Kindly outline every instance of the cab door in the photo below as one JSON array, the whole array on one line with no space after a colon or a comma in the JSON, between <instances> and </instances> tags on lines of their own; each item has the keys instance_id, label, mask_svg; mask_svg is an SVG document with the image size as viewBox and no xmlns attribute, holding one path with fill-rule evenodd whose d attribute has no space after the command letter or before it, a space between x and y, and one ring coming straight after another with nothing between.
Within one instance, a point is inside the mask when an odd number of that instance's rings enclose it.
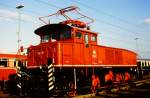
<instances>
[{"instance_id":1,"label":"cab door","mask_svg":"<svg viewBox=\"0 0 150 98\"><path fill-rule=\"evenodd\" d=\"M91 63L91 50L90 49L91 47L89 43L89 34L88 33L84 33L84 64L86 65L90 65Z\"/></svg>"},{"instance_id":2,"label":"cab door","mask_svg":"<svg viewBox=\"0 0 150 98\"><path fill-rule=\"evenodd\" d=\"M74 59L73 57L74 61L74 64L77 65L84 65L84 44L83 46L84 43L83 38L84 40L83 36L83 32L78 30L75 32L74 42L73 47L74 55Z\"/></svg>"}]
</instances>

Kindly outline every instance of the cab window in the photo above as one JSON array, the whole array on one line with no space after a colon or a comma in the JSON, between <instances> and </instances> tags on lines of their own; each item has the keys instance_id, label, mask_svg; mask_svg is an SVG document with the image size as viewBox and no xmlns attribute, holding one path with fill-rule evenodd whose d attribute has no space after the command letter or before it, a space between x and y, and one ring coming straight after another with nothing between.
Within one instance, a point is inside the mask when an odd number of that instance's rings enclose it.
<instances>
[{"instance_id":1,"label":"cab window","mask_svg":"<svg viewBox=\"0 0 150 98\"><path fill-rule=\"evenodd\" d=\"M50 41L49 40L50 36L49 35L46 35L42 36L42 40L41 38L42 43Z\"/></svg>"},{"instance_id":2,"label":"cab window","mask_svg":"<svg viewBox=\"0 0 150 98\"><path fill-rule=\"evenodd\" d=\"M76 32L76 38L81 39L82 37L82 33L80 32Z\"/></svg>"},{"instance_id":3,"label":"cab window","mask_svg":"<svg viewBox=\"0 0 150 98\"><path fill-rule=\"evenodd\" d=\"M45 35L41 36L41 42L43 43L51 41L51 42L63 40L70 39L71 37L71 32L69 31L61 30L57 30L59 31L55 31L49 34L50 35Z\"/></svg>"},{"instance_id":4,"label":"cab window","mask_svg":"<svg viewBox=\"0 0 150 98\"><path fill-rule=\"evenodd\" d=\"M91 37L91 41L96 41L97 39L95 35L92 35Z\"/></svg>"},{"instance_id":5,"label":"cab window","mask_svg":"<svg viewBox=\"0 0 150 98\"><path fill-rule=\"evenodd\" d=\"M84 37L84 41L87 48L89 43L89 38L88 34L85 34Z\"/></svg>"},{"instance_id":6,"label":"cab window","mask_svg":"<svg viewBox=\"0 0 150 98\"><path fill-rule=\"evenodd\" d=\"M67 39L71 38L71 32L69 31L63 31L63 33L60 33L60 39Z\"/></svg>"}]
</instances>

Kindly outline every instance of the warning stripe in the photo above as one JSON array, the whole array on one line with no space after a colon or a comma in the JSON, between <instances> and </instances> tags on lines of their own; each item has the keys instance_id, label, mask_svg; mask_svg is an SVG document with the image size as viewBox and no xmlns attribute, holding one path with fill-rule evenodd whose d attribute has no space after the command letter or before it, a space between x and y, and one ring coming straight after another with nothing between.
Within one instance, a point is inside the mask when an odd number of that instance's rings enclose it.
<instances>
[{"instance_id":1,"label":"warning stripe","mask_svg":"<svg viewBox=\"0 0 150 98\"><path fill-rule=\"evenodd\" d=\"M53 79L53 77L52 77L48 79L48 82L51 82Z\"/></svg>"},{"instance_id":2,"label":"warning stripe","mask_svg":"<svg viewBox=\"0 0 150 98\"><path fill-rule=\"evenodd\" d=\"M21 85L19 84L16 85L18 86L16 87L21 88Z\"/></svg>"},{"instance_id":3,"label":"warning stripe","mask_svg":"<svg viewBox=\"0 0 150 98\"><path fill-rule=\"evenodd\" d=\"M53 70L53 65L52 64L48 66L48 90L51 91L54 87L54 79L53 81L54 77Z\"/></svg>"},{"instance_id":4,"label":"warning stripe","mask_svg":"<svg viewBox=\"0 0 150 98\"><path fill-rule=\"evenodd\" d=\"M52 68L48 70L48 73L52 73L53 72L53 68Z\"/></svg>"},{"instance_id":5,"label":"warning stripe","mask_svg":"<svg viewBox=\"0 0 150 98\"><path fill-rule=\"evenodd\" d=\"M48 69L52 68L54 66L52 64L48 66Z\"/></svg>"},{"instance_id":6,"label":"warning stripe","mask_svg":"<svg viewBox=\"0 0 150 98\"><path fill-rule=\"evenodd\" d=\"M54 84L53 86L49 87L49 91L50 91L54 88Z\"/></svg>"},{"instance_id":7,"label":"warning stripe","mask_svg":"<svg viewBox=\"0 0 150 98\"><path fill-rule=\"evenodd\" d=\"M20 79L21 78L21 74L19 73L17 73L17 75Z\"/></svg>"},{"instance_id":8,"label":"warning stripe","mask_svg":"<svg viewBox=\"0 0 150 98\"><path fill-rule=\"evenodd\" d=\"M48 76L48 78L52 77L53 75L53 73L50 73Z\"/></svg>"},{"instance_id":9,"label":"warning stripe","mask_svg":"<svg viewBox=\"0 0 150 98\"><path fill-rule=\"evenodd\" d=\"M55 84L54 83L52 82L47 85L51 86Z\"/></svg>"}]
</instances>

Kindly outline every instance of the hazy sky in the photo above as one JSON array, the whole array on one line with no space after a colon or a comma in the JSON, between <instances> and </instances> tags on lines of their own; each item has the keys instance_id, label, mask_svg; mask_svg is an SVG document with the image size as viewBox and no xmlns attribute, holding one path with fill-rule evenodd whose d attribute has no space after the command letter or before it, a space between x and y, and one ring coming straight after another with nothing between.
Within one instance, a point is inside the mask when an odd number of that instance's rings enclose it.
<instances>
[{"instance_id":1,"label":"hazy sky","mask_svg":"<svg viewBox=\"0 0 150 98\"><path fill-rule=\"evenodd\" d=\"M18 20L18 11L15 7L19 4L21 4L25 6L25 7L21 9L21 33L20 31L21 39L21 44L25 47L27 47L31 45L35 45L39 43L39 38L38 36L34 34L34 30L38 27L45 24L38 20L38 17L47 15L55 12L61 8L67 7L73 5L77 6L79 7L81 12L88 16L93 18L95 21L94 23L90 24L92 30L99 33L99 44L102 45L117 47L122 48L129 49L133 51L137 51L137 49L140 56L140 57L145 58L150 58L150 43L149 45L150 39L149 40L150 35L150 0L0 0L0 53L15 53L17 50L17 42ZM139 38L137 41L137 47L135 38Z\"/></svg>"}]
</instances>

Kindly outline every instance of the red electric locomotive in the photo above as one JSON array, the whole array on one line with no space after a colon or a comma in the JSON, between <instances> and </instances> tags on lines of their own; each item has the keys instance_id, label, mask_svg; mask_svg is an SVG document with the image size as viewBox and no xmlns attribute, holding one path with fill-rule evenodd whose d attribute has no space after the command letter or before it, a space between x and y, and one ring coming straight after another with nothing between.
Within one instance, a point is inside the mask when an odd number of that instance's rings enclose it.
<instances>
[{"instance_id":1,"label":"red electric locomotive","mask_svg":"<svg viewBox=\"0 0 150 98\"><path fill-rule=\"evenodd\" d=\"M66 92L71 95L72 94L74 95L84 88L84 91L89 90L95 91L96 88L107 84L108 81L112 82L116 81L121 82L127 81L134 77L133 70L135 71L137 67L136 60L136 53L129 50L105 46L101 46L97 44L97 33L90 30L89 23L93 23L93 19L90 18L80 13L77 7L71 6L60 10L56 13L44 17L40 17L40 20L47 24L35 30L35 34L39 35L41 39L40 44L35 46L30 46L28 49L28 65L25 71L30 77L35 76L36 81L34 81L34 87L45 89L47 89L50 94L62 91L62 92ZM56 23L47 23L44 19L55 15L59 17L60 16L64 16L67 20ZM72 18L67 15L68 12L74 12L82 17ZM42 81L41 77L49 77L45 80L48 82L40 82ZM80 21L84 19L87 21ZM39 78L39 84L37 82ZM40 86L44 84L46 86ZM95 80L97 76L97 81Z\"/></svg>"}]
</instances>

